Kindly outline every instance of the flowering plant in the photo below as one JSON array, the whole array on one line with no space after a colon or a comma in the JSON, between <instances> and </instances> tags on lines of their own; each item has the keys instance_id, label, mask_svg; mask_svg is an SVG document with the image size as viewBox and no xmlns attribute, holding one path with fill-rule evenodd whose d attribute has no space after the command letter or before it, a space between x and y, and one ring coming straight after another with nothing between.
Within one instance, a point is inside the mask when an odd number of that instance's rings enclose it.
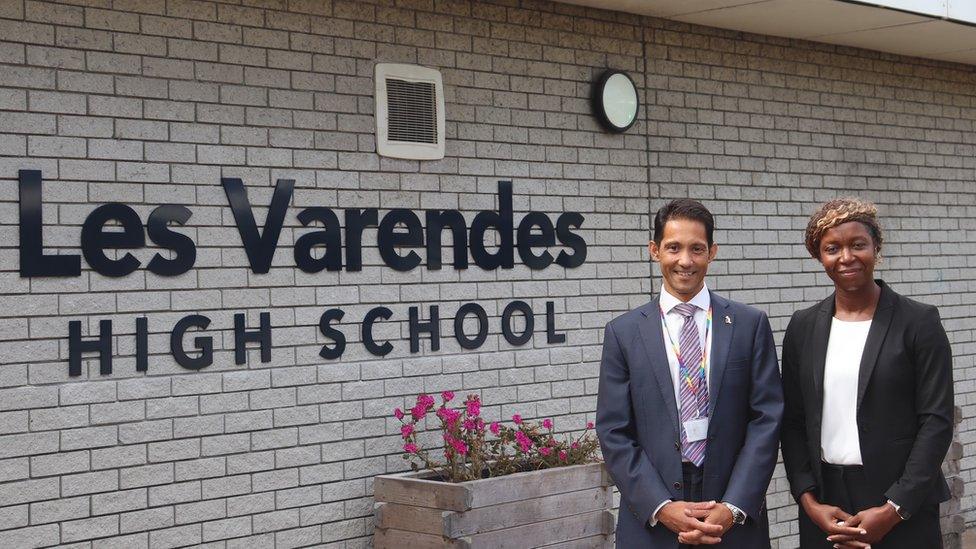
<instances>
[{"instance_id":1,"label":"flowering plant","mask_svg":"<svg viewBox=\"0 0 976 549\"><path fill-rule=\"evenodd\" d=\"M424 468L440 472L444 481L458 482L505 475L525 471L595 462L598 443L590 431L594 423L588 422L583 433L574 438L567 435L561 441L555 437L553 420L545 419L538 423L525 421L516 413L512 418L512 426L493 421L487 425L481 415L481 403L477 394L468 395L460 408L455 409L448 406L455 398L454 392L446 391L441 394L441 405L435 410L435 398L426 394L418 395L415 405L406 412L397 407L393 414L401 423L404 458L409 461L413 470ZM439 421L444 443L443 452L444 462L440 463L418 441L418 424L432 412Z\"/></svg>"}]
</instances>

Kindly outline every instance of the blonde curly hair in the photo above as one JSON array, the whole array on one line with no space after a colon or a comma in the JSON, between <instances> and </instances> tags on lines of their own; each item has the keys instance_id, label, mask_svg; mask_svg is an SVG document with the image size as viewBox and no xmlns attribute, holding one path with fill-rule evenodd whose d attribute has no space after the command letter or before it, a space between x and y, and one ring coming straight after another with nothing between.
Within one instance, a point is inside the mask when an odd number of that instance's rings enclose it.
<instances>
[{"instance_id":1,"label":"blonde curly hair","mask_svg":"<svg viewBox=\"0 0 976 549\"><path fill-rule=\"evenodd\" d=\"M819 260L820 256L819 247L824 234L830 229L847 222L858 221L865 225L872 237L876 252L880 252L882 244L882 232L877 219L877 208L872 202L852 197L846 197L829 201L821 206L811 217L805 230L805 246L812 257Z\"/></svg>"}]
</instances>

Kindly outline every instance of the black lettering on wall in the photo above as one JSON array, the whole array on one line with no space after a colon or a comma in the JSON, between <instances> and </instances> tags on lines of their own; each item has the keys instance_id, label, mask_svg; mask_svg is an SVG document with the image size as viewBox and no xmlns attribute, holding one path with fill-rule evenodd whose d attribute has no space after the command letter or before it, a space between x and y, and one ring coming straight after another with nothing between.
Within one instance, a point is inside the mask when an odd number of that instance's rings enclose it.
<instances>
[{"instance_id":1,"label":"black lettering on wall","mask_svg":"<svg viewBox=\"0 0 976 549\"><path fill-rule=\"evenodd\" d=\"M566 341L566 337L565 333L557 333L555 325L555 311L554 302L550 301L546 301L546 315L547 337L547 343L552 344L564 343Z\"/></svg>"},{"instance_id":2,"label":"black lettering on wall","mask_svg":"<svg viewBox=\"0 0 976 549\"><path fill-rule=\"evenodd\" d=\"M433 210L426 212L426 242L427 268L433 270L439 270L442 265L441 237L443 229L447 227L451 229L453 254L453 265L455 269L466 269L468 265L467 236L467 226L463 216L457 210L449 210L439 211Z\"/></svg>"},{"instance_id":3,"label":"black lettering on wall","mask_svg":"<svg viewBox=\"0 0 976 549\"><path fill-rule=\"evenodd\" d=\"M547 215L539 212L530 212L522 219L517 230L517 244L519 255L523 263L531 269L544 269L552 263L553 257L547 249L539 255L535 256L532 250L533 247L549 247L555 243L555 232L551 221ZM532 229L536 227L540 228L541 234L534 234Z\"/></svg>"},{"instance_id":4,"label":"black lettering on wall","mask_svg":"<svg viewBox=\"0 0 976 549\"><path fill-rule=\"evenodd\" d=\"M582 224L585 218L580 213L574 212L568 212L559 216L557 220L556 231L558 239L564 245L570 247L573 251L572 255L562 251L557 255L556 263L565 268L574 268L582 265L586 258L587 254L587 249L585 240L577 234L572 232L571 228L579 228Z\"/></svg>"},{"instance_id":5,"label":"black lettering on wall","mask_svg":"<svg viewBox=\"0 0 976 549\"><path fill-rule=\"evenodd\" d=\"M492 270L501 267L508 269L514 267L512 181L498 181L498 196L499 208L498 212L490 211L479 212L474 219L471 226L470 245L472 258L477 265L486 270ZM493 254L488 252L484 241L487 230L493 226L499 233L499 247Z\"/></svg>"},{"instance_id":6,"label":"black lettering on wall","mask_svg":"<svg viewBox=\"0 0 976 549\"><path fill-rule=\"evenodd\" d=\"M295 244L293 252L297 266L304 272L313 273L319 272L324 269L330 271L340 271L342 266L341 229L336 215L330 208L320 207L312 207L301 211L298 215L298 219L304 227L314 222L321 222L324 226L324 230L307 233L298 238ZM325 250L323 256L317 259L313 257L312 252L316 246L324 246Z\"/></svg>"},{"instance_id":7,"label":"black lettering on wall","mask_svg":"<svg viewBox=\"0 0 976 549\"><path fill-rule=\"evenodd\" d=\"M74 254L56 255L44 255L42 224L42 173L38 170L20 170L18 174L19 182L19 232L20 276L25 277L72 277L81 275L80 256Z\"/></svg>"},{"instance_id":8,"label":"black lettering on wall","mask_svg":"<svg viewBox=\"0 0 976 549\"><path fill-rule=\"evenodd\" d=\"M253 272L260 274L269 272L283 224L285 215L294 190L294 180L286 179L278 179L264 226L263 232L259 234L246 190L240 178L222 178L221 181L231 207L233 215Z\"/></svg>"},{"instance_id":9,"label":"black lettering on wall","mask_svg":"<svg viewBox=\"0 0 976 549\"><path fill-rule=\"evenodd\" d=\"M194 358L189 356L183 347L182 340L185 333L190 327L206 329L212 321L206 316L194 314L186 316L177 322L170 335L170 349L174 358L181 367L192 370L199 370L212 364L213 358L213 338L209 336L199 336L194 339L194 345L200 352L200 356Z\"/></svg>"},{"instance_id":10,"label":"black lettering on wall","mask_svg":"<svg viewBox=\"0 0 976 549\"><path fill-rule=\"evenodd\" d=\"M81 336L81 320L69 321L69 376L81 376L81 355L85 352L97 352L99 356L99 374L104 375L112 374L112 320L99 320L99 333L96 340L82 341Z\"/></svg>"},{"instance_id":11,"label":"black lettering on wall","mask_svg":"<svg viewBox=\"0 0 976 549\"><path fill-rule=\"evenodd\" d=\"M148 319L145 317L138 317L136 320L136 371L141 372L148 371Z\"/></svg>"},{"instance_id":12,"label":"black lettering on wall","mask_svg":"<svg viewBox=\"0 0 976 549\"><path fill-rule=\"evenodd\" d=\"M140 263L132 254L126 253L119 259L111 259L104 254L106 249L130 249L141 248L146 244L141 220L136 212L129 206L119 203L109 203L100 206L91 212L84 222L81 234L81 244L83 255L90 266L102 275L112 277L120 277L130 274L138 268ZM111 220L118 221L123 231L105 231L105 224Z\"/></svg>"},{"instance_id":13,"label":"black lettering on wall","mask_svg":"<svg viewBox=\"0 0 976 549\"><path fill-rule=\"evenodd\" d=\"M363 319L361 336L367 351L376 356L384 356L392 351L393 347L389 341L385 341L381 345L376 343L372 333L373 324L379 319L388 319L392 316L392 312L389 308L381 306L369 310Z\"/></svg>"},{"instance_id":14,"label":"black lettering on wall","mask_svg":"<svg viewBox=\"0 0 976 549\"><path fill-rule=\"evenodd\" d=\"M272 343L271 334L270 313L266 312L261 312L259 318L259 328L256 330L247 330L246 325L246 315L243 313L238 313L234 315L235 358L235 364L240 365L246 363L246 344L255 342L260 343L261 363L268 363L271 359L271 353Z\"/></svg>"},{"instance_id":15,"label":"black lettering on wall","mask_svg":"<svg viewBox=\"0 0 976 549\"><path fill-rule=\"evenodd\" d=\"M419 311L418 307L410 307L408 311L409 315L409 327L410 353L417 353L420 349L420 344L419 340L421 332L426 332L430 334L431 351L439 350L440 344L439 307L435 305L429 307L429 320L424 322L419 321Z\"/></svg>"},{"instance_id":16,"label":"black lettering on wall","mask_svg":"<svg viewBox=\"0 0 976 549\"><path fill-rule=\"evenodd\" d=\"M408 271L416 267L421 261L420 255L413 251L408 252L406 256L402 256L397 252L396 247L418 247L423 245L423 230L419 219L415 213L406 209L394 209L387 213L380 223L377 237L379 252L385 264L398 271ZM405 226L406 232L394 230L401 224Z\"/></svg>"},{"instance_id":17,"label":"black lettering on wall","mask_svg":"<svg viewBox=\"0 0 976 549\"><path fill-rule=\"evenodd\" d=\"M365 228L377 225L377 210L374 208L369 208L362 211L358 209L351 209L345 210L345 226L347 271L360 271L362 268L362 233Z\"/></svg>"},{"instance_id":18,"label":"black lettering on wall","mask_svg":"<svg viewBox=\"0 0 976 549\"><path fill-rule=\"evenodd\" d=\"M335 343L333 346L323 345L319 353L322 358L329 359L336 359L341 357L346 347L346 339L344 333L331 326L333 321L338 322L344 317L345 313L342 309L327 309L321 316L319 320L319 329L321 334L326 337L332 339Z\"/></svg>"},{"instance_id":19,"label":"black lettering on wall","mask_svg":"<svg viewBox=\"0 0 976 549\"><path fill-rule=\"evenodd\" d=\"M488 320L486 312L483 307L476 303L466 303L459 308L454 318L454 335L460 346L465 349L474 349L479 347L485 342L488 332ZM476 334L473 338L468 338L464 331L464 322L466 317L471 314L474 314L478 322L478 330Z\"/></svg>"},{"instance_id":20,"label":"black lettering on wall","mask_svg":"<svg viewBox=\"0 0 976 549\"><path fill-rule=\"evenodd\" d=\"M534 318L532 309L525 301L517 300L508 304L503 311L501 319L501 324L503 335L507 342L514 346L521 346L531 339L534 328ZM521 312L525 320L525 326L522 334L515 334L512 325L512 317L515 312Z\"/></svg>"},{"instance_id":21,"label":"black lettering on wall","mask_svg":"<svg viewBox=\"0 0 976 549\"><path fill-rule=\"evenodd\" d=\"M183 226L193 213L189 209L183 206L170 204L157 207L151 213L147 221L147 232L151 241L160 246L174 251L174 257L170 259L164 258L160 253L156 253L146 266L149 271L160 276L176 276L186 273L193 267L196 257L196 250L194 242L186 235L173 231L168 227L168 223L173 222Z\"/></svg>"}]
</instances>

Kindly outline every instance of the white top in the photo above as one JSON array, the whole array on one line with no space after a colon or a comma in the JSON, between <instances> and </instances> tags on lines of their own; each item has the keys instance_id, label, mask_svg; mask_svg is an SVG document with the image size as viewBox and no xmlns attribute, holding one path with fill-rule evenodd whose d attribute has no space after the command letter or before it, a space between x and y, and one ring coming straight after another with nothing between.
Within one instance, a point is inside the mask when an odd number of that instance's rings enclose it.
<instances>
[{"instance_id":1,"label":"white top","mask_svg":"<svg viewBox=\"0 0 976 549\"><path fill-rule=\"evenodd\" d=\"M848 322L833 318L828 342L824 372L821 440L822 458L825 462L836 465L862 465L862 461L856 413L859 366L872 320Z\"/></svg>"},{"instance_id":2,"label":"white top","mask_svg":"<svg viewBox=\"0 0 976 549\"><path fill-rule=\"evenodd\" d=\"M671 342L678 344L680 337L681 329L684 324L684 317L672 309L677 305L683 302L663 289L660 295L660 305L665 314L665 322L661 329L666 329L663 336L672 380L676 403L680 402L679 363ZM709 385L711 333L705 335L705 328L707 312L710 305L710 296L707 286L703 286L702 290L688 302L698 307L694 315L703 351L709 349L705 356L706 361L705 366L706 385ZM667 339L669 331L671 340Z\"/></svg>"}]
</instances>

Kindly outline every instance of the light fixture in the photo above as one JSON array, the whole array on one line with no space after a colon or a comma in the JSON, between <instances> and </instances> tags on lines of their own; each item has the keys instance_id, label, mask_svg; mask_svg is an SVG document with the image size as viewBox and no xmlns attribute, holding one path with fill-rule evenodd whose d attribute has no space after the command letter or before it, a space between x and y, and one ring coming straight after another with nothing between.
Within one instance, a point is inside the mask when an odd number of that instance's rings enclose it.
<instances>
[{"instance_id":1,"label":"light fixture","mask_svg":"<svg viewBox=\"0 0 976 549\"><path fill-rule=\"evenodd\" d=\"M631 78L624 72L616 70L608 70L602 74L594 84L592 99L594 112L601 124L610 132L619 133L625 132L636 122L639 104L636 86Z\"/></svg>"}]
</instances>

